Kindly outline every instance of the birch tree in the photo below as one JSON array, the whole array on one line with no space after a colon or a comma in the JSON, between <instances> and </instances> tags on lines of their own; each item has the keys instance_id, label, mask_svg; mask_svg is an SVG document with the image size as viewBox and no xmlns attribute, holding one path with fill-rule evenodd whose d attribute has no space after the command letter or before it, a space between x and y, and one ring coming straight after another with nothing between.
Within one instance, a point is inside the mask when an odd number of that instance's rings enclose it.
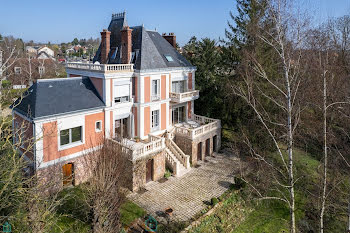
<instances>
[{"instance_id":1,"label":"birch tree","mask_svg":"<svg viewBox=\"0 0 350 233\"><path fill-rule=\"evenodd\" d=\"M304 30L306 26L306 22L295 17L292 5L283 0L271 1L267 3L267 14L265 22L272 26L267 29L263 27L264 21L260 25L260 30L258 37L265 45L273 50L276 56L275 65L276 74L272 75L262 61L251 53L246 54L246 62L243 75L243 85L232 85L233 94L240 96L252 108L260 122L263 126L274 146L279 156L281 167L277 166L270 161L269 158L258 153L251 146L250 148L254 156L265 163L278 173L281 176L272 178L280 187L276 189L280 195L260 197L263 199L271 199L285 202L289 208L290 216L290 232L294 233L297 231L296 227L295 212L296 208L295 195L295 184L297 181L295 172L293 152L294 142L293 136L297 128L300 117L301 106L298 91L301 81L300 70L300 62L302 55L302 47L304 40ZM265 108L263 101L267 101L274 106L276 112L282 112L282 118L275 117L274 113ZM283 142L287 147L287 157L283 153ZM284 194L284 190L288 190L288 196Z\"/></svg>"}]
</instances>

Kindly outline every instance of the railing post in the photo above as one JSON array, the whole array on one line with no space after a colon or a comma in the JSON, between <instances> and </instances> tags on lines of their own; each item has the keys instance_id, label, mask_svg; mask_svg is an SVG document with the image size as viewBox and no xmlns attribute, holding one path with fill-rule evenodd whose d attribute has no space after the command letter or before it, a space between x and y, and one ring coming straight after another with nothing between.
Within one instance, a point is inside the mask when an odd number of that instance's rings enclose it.
<instances>
[{"instance_id":1,"label":"railing post","mask_svg":"<svg viewBox=\"0 0 350 233\"><path fill-rule=\"evenodd\" d=\"M190 160L189 162L190 156L186 156L186 161L185 166L187 170L190 166Z\"/></svg>"}]
</instances>

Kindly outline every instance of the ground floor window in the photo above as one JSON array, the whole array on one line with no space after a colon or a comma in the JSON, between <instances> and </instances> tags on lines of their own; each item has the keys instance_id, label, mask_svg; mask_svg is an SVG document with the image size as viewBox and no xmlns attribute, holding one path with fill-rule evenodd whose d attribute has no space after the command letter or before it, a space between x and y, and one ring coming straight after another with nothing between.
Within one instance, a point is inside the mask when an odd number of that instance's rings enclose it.
<instances>
[{"instance_id":1,"label":"ground floor window","mask_svg":"<svg viewBox=\"0 0 350 233\"><path fill-rule=\"evenodd\" d=\"M60 131L60 144L61 146L66 145L77 142L82 142L82 126L72 128L63 130Z\"/></svg>"},{"instance_id":2,"label":"ground floor window","mask_svg":"<svg viewBox=\"0 0 350 233\"><path fill-rule=\"evenodd\" d=\"M177 107L172 109L172 123L175 124L180 123L185 121L185 107L183 106L179 107Z\"/></svg>"}]
</instances>

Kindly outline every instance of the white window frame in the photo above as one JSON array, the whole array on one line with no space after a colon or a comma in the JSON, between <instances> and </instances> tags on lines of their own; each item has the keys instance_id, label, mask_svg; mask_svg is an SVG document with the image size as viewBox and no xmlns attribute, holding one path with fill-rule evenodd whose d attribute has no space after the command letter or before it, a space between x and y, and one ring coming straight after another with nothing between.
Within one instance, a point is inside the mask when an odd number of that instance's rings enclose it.
<instances>
[{"instance_id":1,"label":"white window frame","mask_svg":"<svg viewBox=\"0 0 350 233\"><path fill-rule=\"evenodd\" d=\"M176 93L185 93L187 91L186 86L186 82L187 84L186 80L175 80L177 81L172 81L172 82L171 86L172 90L171 92ZM180 90L176 90L177 86L179 89ZM182 83L182 87L181 85Z\"/></svg>"},{"instance_id":2,"label":"white window frame","mask_svg":"<svg viewBox=\"0 0 350 233\"><path fill-rule=\"evenodd\" d=\"M119 84L121 85L117 84L119 85L114 85L113 90L114 101L113 104L118 104L122 103L129 102L131 101L131 97L130 97L132 93L130 93L130 84ZM123 85L128 86L129 91L129 95L123 96L115 96L115 88L117 88L117 86L125 86Z\"/></svg>"},{"instance_id":3,"label":"white window frame","mask_svg":"<svg viewBox=\"0 0 350 233\"><path fill-rule=\"evenodd\" d=\"M159 109L155 109L151 111L151 130L152 132L157 131L160 129L160 111ZM157 112L157 120L158 121L154 122L154 113ZM158 124L153 124L156 123Z\"/></svg>"},{"instance_id":4,"label":"white window frame","mask_svg":"<svg viewBox=\"0 0 350 233\"><path fill-rule=\"evenodd\" d=\"M39 66L38 69L39 74L42 75L45 73L45 67L43 66Z\"/></svg>"},{"instance_id":5,"label":"white window frame","mask_svg":"<svg viewBox=\"0 0 350 233\"><path fill-rule=\"evenodd\" d=\"M70 148L84 144L84 136L85 130L83 125L78 125L73 127L60 129L58 133L58 143L59 151L62 150L68 149ZM78 128L76 127L81 127L81 139L80 141L72 142L72 135L71 130L74 128ZM61 145L61 131L63 131L64 130L69 130L69 143L64 145Z\"/></svg>"},{"instance_id":6,"label":"white window frame","mask_svg":"<svg viewBox=\"0 0 350 233\"><path fill-rule=\"evenodd\" d=\"M22 72L20 71L22 71L21 67L16 67L18 66L14 67L14 70L15 74L21 74Z\"/></svg>"},{"instance_id":7,"label":"white window frame","mask_svg":"<svg viewBox=\"0 0 350 233\"><path fill-rule=\"evenodd\" d=\"M96 121L95 124L95 132L101 132L102 130L102 120L98 120L100 121ZM100 124L100 128L97 127L97 124Z\"/></svg>"},{"instance_id":8,"label":"white window frame","mask_svg":"<svg viewBox=\"0 0 350 233\"><path fill-rule=\"evenodd\" d=\"M151 101L156 101L160 99L160 79L152 79L151 82ZM156 84L156 88L154 88L154 84L153 86L154 81Z\"/></svg>"}]
</instances>

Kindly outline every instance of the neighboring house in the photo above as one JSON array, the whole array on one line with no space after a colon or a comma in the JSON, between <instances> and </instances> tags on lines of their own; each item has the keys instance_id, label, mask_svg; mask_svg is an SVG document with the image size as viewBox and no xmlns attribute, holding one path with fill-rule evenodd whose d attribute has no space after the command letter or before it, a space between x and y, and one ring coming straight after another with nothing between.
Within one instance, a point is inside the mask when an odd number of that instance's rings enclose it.
<instances>
[{"instance_id":1,"label":"neighboring house","mask_svg":"<svg viewBox=\"0 0 350 233\"><path fill-rule=\"evenodd\" d=\"M26 53L28 53L28 54L36 56L38 53L38 49L41 47L39 46L26 46Z\"/></svg>"},{"instance_id":2,"label":"neighboring house","mask_svg":"<svg viewBox=\"0 0 350 233\"><path fill-rule=\"evenodd\" d=\"M65 51L67 52L65 53L69 54L73 53L77 53L81 51L82 51L83 55L84 54L86 53L88 48L84 46L82 46L79 44L74 46L73 46Z\"/></svg>"},{"instance_id":3,"label":"neighboring house","mask_svg":"<svg viewBox=\"0 0 350 233\"><path fill-rule=\"evenodd\" d=\"M14 89L26 88L27 87L37 80L46 77L56 77L56 65L54 60L50 59L23 58L20 58L15 61L7 71L7 78L12 84Z\"/></svg>"},{"instance_id":4,"label":"neighboring house","mask_svg":"<svg viewBox=\"0 0 350 233\"><path fill-rule=\"evenodd\" d=\"M66 50L66 54L70 54L75 52L74 47L72 47Z\"/></svg>"},{"instance_id":5,"label":"neighboring house","mask_svg":"<svg viewBox=\"0 0 350 233\"><path fill-rule=\"evenodd\" d=\"M54 59L54 51L46 46L41 46L43 47L37 46L26 46L26 50L27 54L31 55L31 57L35 57L39 59Z\"/></svg>"},{"instance_id":6,"label":"neighboring house","mask_svg":"<svg viewBox=\"0 0 350 233\"><path fill-rule=\"evenodd\" d=\"M47 56L47 58L54 58L54 54L55 55L53 50L47 47L48 46L44 46L39 49L38 50L38 57L41 53L45 53Z\"/></svg>"},{"instance_id":7,"label":"neighboring house","mask_svg":"<svg viewBox=\"0 0 350 233\"><path fill-rule=\"evenodd\" d=\"M101 32L101 44L94 58L94 63L67 62L66 69L69 78L63 79L39 80L30 87L26 96L13 110L15 132L22 121L28 123L28 135L36 142L32 152L27 156L32 162L33 169L43 174L53 167L62 173L61 178L67 183L67 177L74 174L71 184L78 184L86 179L83 162L83 155L92 150L99 148L99 144L104 138L124 147L129 155L130 169L123 172L129 176L129 189L136 191L150 181L158 180L164 176L166 167L170 168L175 176L181 176L199 161L219 150L221 143L221 121L193 114L194 100L199 99L199 91L195 89L195 68L175 49L176 39L174 34L161 35L155 31L148 30L141 26L129 27L126 22L125 13L113 14L109 27Z\"/></svg>"}]
</instances>

